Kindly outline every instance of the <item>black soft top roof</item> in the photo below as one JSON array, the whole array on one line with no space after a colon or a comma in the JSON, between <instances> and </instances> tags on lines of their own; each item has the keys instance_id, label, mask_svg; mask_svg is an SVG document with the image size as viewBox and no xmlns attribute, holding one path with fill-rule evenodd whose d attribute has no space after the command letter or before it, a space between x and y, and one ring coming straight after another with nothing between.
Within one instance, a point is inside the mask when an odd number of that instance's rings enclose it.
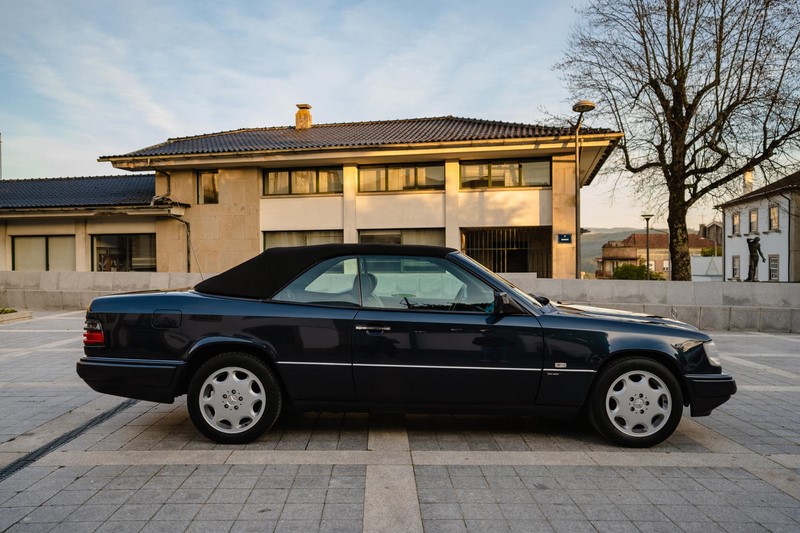
<instances>
[{"instance_id":1,"label":"black soft top roof","mask_svg":"<svg viewBox=\"0 0 800 533\"><path fill-rule=\"evenodd\" d=\"M443 257L457 250L444 247L415 245L361 244L326 244L311 246L270 248L259 255L226 271L199 283L194 288L197 292L214 295L260 299L268 299L295 277L320 261L339 256L366 254L379 255L412 255L438 257Z\"/></svg>"}]
</instances>

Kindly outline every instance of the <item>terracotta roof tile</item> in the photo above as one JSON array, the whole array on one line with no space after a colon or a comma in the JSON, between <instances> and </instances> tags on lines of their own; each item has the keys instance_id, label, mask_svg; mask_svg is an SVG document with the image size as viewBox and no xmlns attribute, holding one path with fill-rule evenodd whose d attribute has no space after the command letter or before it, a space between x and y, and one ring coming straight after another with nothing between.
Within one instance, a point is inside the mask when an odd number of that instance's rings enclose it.
<instances>
[{"instance_id":1,"label":"terracotta roof tile","mask_svg":"<svg viewBox=\"0 0 800 533\"><path fill-rule=\"evenodd\" d=\"M635 233L620 242L625 246L634 247L638 249L645 249L647 246L647 234ZM668 249L669 245L669 235L661 233L651 233L649 237L650 247L651 250L658 249ZM714 246L714 241L698 236L700 235L690 233L688 237L690 249L703 248L710 248Z\"/></svg>"},{"instance_id":2,"label":"terracotta roof tile","mask_svg":"<svg viewBox=\"0 0 800 533\"><path fill-rule=\"evenodd\" d=\"M114 156L102 156L101 160L119 157L140 157L277 150L358 147L419 143L564 136L573 135L570 127L552 127L447 116L439 117L367 122L319 124L305 130L297 130L292 126L246 129L170 139L162 143L125 154ZM584 134L613 133L612 130L601 128L582 128Z\"/></svg>"}]
</instances>

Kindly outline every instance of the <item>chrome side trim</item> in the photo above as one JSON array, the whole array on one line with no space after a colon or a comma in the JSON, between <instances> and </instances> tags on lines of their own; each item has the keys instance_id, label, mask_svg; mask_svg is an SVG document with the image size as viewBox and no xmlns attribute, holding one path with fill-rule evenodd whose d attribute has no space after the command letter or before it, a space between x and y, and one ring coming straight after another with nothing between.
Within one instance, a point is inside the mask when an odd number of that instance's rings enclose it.
<instances>
[{"instance_id":1,"label":"chrome side trim","mask_svg":"<svg viewBox=\"0 0 800 533\"><path fill-rule=\"evenodd\" d=\"M317 362L295 361L279 361L279 364L288 365L336 366L373 367L400 368L433 369L481 370L504 371L553 372L559 373L564 372L595 373L595 370L587 369L573 369L551 368L540 369L532 368L508 367L483 367L461 366L421 365L383 364L376 364L358 363L354 364L334 362Z\"/></svg>"},{"instance_id":2,"label":"chrome side trim","mask_svg":"<svg viewBox=\"0 0 800 533\"><path fill-rule=\"evenodd\" d=\"M104 364L133 365L176 367L183 366L187 362L180 360L141 359L133 358L122 358L95 356L82 356L81 361L85 363Z\"/></svg>"},{"instance_id":3,"label":"chrome side trim","mask_svg":"<svg viewBox=\"0 0 800 533\"><path fill-rule=\"evenodd\" d=\"M555 368L547 368L542 371L559 373L562 372L573 372L592 373L596 373L596 370L586 369L575 369Z\"/></svg>"},{"instance_id":4,"label":"chrome side trim","mask_svg":"<svg viewBox=\"0 0 800 533\"><path fill-rule=\"evenodd\" d=\"M423 365L410 365L388 364L373 364L355 363L353 367L380 367L393 368L436 369L447 369L470 370L488 370L511 371L520 371L541 372L541 369L529 368L495 367L481 367L459 366L445 366Z\"/></svg>"},{"instance_id":5,"label":"chrome side trim","mask_svg":"<svg viewBox=\"0 0 800 533\"><path fill-rule=\"evenodd\" d=\"M289 365L301 365L324 366L349 366L347 367L353 366L349 363L329 362L312 362L290 361L279 361L278 364Z\"/></svg>"}]
</instances>

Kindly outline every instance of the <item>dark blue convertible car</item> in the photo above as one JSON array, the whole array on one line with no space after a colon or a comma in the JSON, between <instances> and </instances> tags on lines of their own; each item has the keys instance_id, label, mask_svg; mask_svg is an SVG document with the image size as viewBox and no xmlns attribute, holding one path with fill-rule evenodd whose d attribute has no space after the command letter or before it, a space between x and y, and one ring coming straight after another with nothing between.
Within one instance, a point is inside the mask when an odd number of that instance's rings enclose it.
<instances>
[{"instance_id":1,"label":"dark blue convertible car","mask_svg":"<svg viewBox=\"0 0 800 533\"><path fill-rule=\"evenodd\" d=\"M569 418L585 410L596 429L618 445L647 447L665 440L677 427L685 405L694 417L707 415L737 391L733 378L723 373L713 340L695 328L674 320L601 309L563 306L526 294L456 250L442 247L343 244L273 249L197 285L194 290L114 295L95 299L88 310L84 334L85 356L77 364L78 374L97 392L171 404L177 396L188 394L188 411L199 432L220 443L248 443L270 428L288 403L298 410L356 410L514 413Z\"/></svg>"}]
</instances>

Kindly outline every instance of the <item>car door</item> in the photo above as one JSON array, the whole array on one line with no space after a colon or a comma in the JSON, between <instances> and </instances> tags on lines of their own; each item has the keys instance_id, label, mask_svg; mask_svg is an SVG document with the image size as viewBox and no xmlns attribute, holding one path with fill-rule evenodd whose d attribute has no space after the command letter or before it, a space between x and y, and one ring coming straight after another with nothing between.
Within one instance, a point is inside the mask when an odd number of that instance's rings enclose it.
<instances>
[{"instance_id":1,"label":"car door","mask_svg":"<svg viewBox=\"0 0 800 533\"><path fill-rule=\"evenodd\" d=\"M530 315L496 315L491 312L495 291L478 277L443 257L360 255L359 261L363 306L354 319L353 370L357 401L374 403L423 404L484 406L503 405L533 405L541 376L543 346L541 329L536 318Z\"/></svg>"},{"instance_id":2,"label":"car door","mask_svg":"<svg viewBox=\"0 0 800 533\"><path fill-rule=\"evenodd\" d=\"M280 372L291 398L296 401L351 401L355 398L352 374L352 342L353 320L358 310L360 288L357 275L357 261L355 256L345 256L322 261L297 277L274 296L269 304L272 313L267 326L259 326L258 335L269 341L274 348Z\"/></svg>"}]
</instances>

